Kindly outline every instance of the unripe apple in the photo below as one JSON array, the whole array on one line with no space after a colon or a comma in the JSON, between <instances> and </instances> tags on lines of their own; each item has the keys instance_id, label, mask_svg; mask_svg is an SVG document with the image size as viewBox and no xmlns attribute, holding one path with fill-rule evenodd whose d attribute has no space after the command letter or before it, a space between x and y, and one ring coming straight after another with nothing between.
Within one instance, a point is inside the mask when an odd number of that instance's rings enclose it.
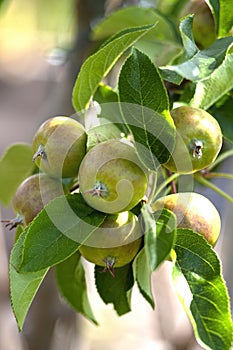
<instances>
[{"instance_id":1,"label":"unripe apple","mask_svg":"<svg viewBox=\"0 0 233 350\"><path fill-rule=\"evenodd\" d=\"M188 106L182 106L172 110L171 115L174 121L176 128L176 140L175 147L169 160L163 165L172 172L177 172L181 174L189 174L203 169L209 166L217 157L222 147L222 134L221 129L216 119L207 112L201 109Z\"/></svg>"},{"instance_id":2,"label":"unripe apple","mask_svg":"<svg viewBox=\"0 0 233 350\"><path fill-rule=\"evenodd\" d=\"M104 271L109 270L114 276L114 267L121 267L133 260L140 248L142 243L142 233L140 224L136 215L128 211L129 212L124 212L114 215L108 215L100 227L98 227L79 250L82 255L89 261L97 265L105 267Z\"/></svg>"},{"instance_id":3,"label":"unripe apple","mask_svg":"<svg viewBox=\"0 0 233 350\"><path fill-rule=\"evenodd\" d=\"M62 182L56 179L52 178L47 175L43 173L39 173L31 176L25 179L19 186L16 191L12 201L12 205L14 210L16 214L16 218L8 221L7 226L10 226L10 230L15 227L19 224L26 226L31 222L44 207L47 204L53 199L64 194L69 191L63 186Z\"/></svg>"},{"instance_id":4,"label":"unripe apple","mask_svg":"<svg viewBox=\"0 0 233 350\"><path fill-rule=\"evenodd\" d=\"M33 159L40 170L48 174L53 177L60 178L71 178L77 176L80 164L86 152L86 146L87 136L84 127L77 121L69 117L61 116L56 116L45 121L39 128L35 134L33 141L33 147L34 155Z\"/></svg>"},{"instance_id":5,"label":"unripe apple","mask_svg":"<svg viewBox=\"0 0 233 350\"><path fill-rule=\"evenodd\" d=\"M200 194L192 192L185 192L181 193L172 194L159 198L152 206L153 211L157 211L165 208L170 210L176 215L177 219L177 228L186 228L191 229L196 232L200 234L213 246L215 245L220 233L221 227L221 220L218 212L216 208L210 200L204 196Z\"/></svg>"},{"instance_id":6,"label":"unripe apple","mask_svg":"<svg viewBox=\"0 0 233 350\"><path fill-rule=\"evenodd\" d=\"M110 140L98 144L91 149L85 156L80 166L79 175L79 184L81 193L88 204L95 209L105 213L112 214L130 210L140 202L146 193L148 183L147 172L142 165L133 146L121 140Z\"/></svg>"}]
</instances>

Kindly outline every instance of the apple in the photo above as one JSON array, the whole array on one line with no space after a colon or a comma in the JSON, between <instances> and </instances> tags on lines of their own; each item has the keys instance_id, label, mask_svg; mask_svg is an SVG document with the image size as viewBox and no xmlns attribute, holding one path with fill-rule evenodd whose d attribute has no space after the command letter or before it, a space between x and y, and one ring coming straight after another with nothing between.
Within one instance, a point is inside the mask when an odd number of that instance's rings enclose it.
<instances>
[{"instance_id":1,"label":"apple","mask_svg":"<svg viewBox=\"0 0 233 350\"><path fill-rule=\"evenodd\" d=\"M204 196L198 193L192 192L182 192L180 193L172 194L159 198L152 206L153 211L161 210L164 208L171 210L175 214L177 218L177 228L186 228L191 229L196 232L200 234L214 247L220 234L221 226L221 221L220 216L216 208L210 200Z\"/></svg>"},{"instance_id":2,"label":"apple","mask_svg":"<svg viewBox=\"0 0 233 350\"><path fill-rule=\"evenodd\" d=\"M79 185L80 191L86 202L95 209L105 213L112 214L130 210L140 202L144 196L146 192L148 184L148 173L141 163L134 148L130 143L123 140L109 140L98 144L91 149L85 156L80 166L79 173Z\"/></svg>"},{"instance_id":3,"label":"apple","mask_svg":"<svg viewBox=\"0 0 233 350\"><path fill-rule=\"evenodd\" d=\"M39 128L35 134L33 140L33 148L34 154L33 159L40 170L53 177L60 178L72 178L77 176L80 164L86 152L87 135L83 126L77 121L69 117L63 116L56 116L45 121Z\"/></svg>"}]
</instances>

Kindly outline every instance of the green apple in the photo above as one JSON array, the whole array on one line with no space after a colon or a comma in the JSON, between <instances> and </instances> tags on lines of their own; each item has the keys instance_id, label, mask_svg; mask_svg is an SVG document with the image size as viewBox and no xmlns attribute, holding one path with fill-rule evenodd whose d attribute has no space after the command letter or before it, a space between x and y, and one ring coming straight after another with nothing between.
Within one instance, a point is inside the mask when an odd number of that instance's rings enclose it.
<instances>
[{"instance_id":1,"label":"green apple","mask_svg":"<svg viewBox=\"0 0 233 350\"><path fill-rule=\"evenodd\" d=\"M33 159L40 170L48 174L53 177L60 178L72 178L77 176L80 164L86 152L87 135L83 126L77 121L69 117L61 116L56 116L45 121L39 128L35 134L33 141L33 147L34 155Z\"/></svg>"},{"instance_id":2,"label":"green apple","mask_svg":"<svg viewBox=\"0 0 233 350\"><path fill-rule=\"evenodd\" d=\"M8 221L6 226L9 226L11 230L19 224L26 226L33 220L44 207L47 204L53 199L57 197L67 193L68 191L61 181L50 177L43 173L39 173L28 177L20 184L15 193L12 201L12 205L17 217L13 219Z\"/></svg>"},{"instance_id":3,"label":"green apple","mask_svg":"<svg viewBox=\"0 0 233 350\"><path fill-rule=\"evenodd\" d=\"M108 270L114 275L114 267L121 267L133 260L140 248L142 243L142 234L140 224L136 215L128 211L129 212L124 212L114 215L108 215L100 227L98 227L79 250L82 255L89 261L99 266L103 266L105 271Z\"/></svg>"},{"instance_id":4,"label":"green apple","mask_svg":"<svg viewBox=\"0 0 233 350\"><path fill-rule=\"evenodd\" d=\"M140 202L144 196L146 192L148 184L148 176L147 171L142 165L133 146L128 142L121 140L109 140L98 144L91 149L85 156L80 166L79 175L79 183L80 191L86 202L95 209L105 213L112 214L130 210Z\"/></svg>"},{"instance_id":5,"label":"green apple","mask_svg":"<svg viewBox=\"0 0 233 350\"><path fill-rule=\"evenodd\" d=\"M176 128L176 140L175 147L169 160L164 165L168 170L182 174L190 174L208 167L217 157L222 147L222 134L221 129L216 119L207 112L202 109L195 108L188 106L182 106L172 110L171 115L174 121Z\"/></svg>"},{"instance_id":6,"label":"green apple","mask_svg":"<svg viewBox=\"0 0 233 350\"><path fill-rule=\"evenodd\" d=\"M152 206L153 211L157 211L165 208L170 210L176 215L177 219L177 228L186 228L191 229L196 232L200 234L213 246L215 245L219 236L221 228L221 221L220 216L216 208L210 200L204 196L200 194L192 192L185 192L181 193L172 194L159 198Z\"/></svg>"}]
</instances>

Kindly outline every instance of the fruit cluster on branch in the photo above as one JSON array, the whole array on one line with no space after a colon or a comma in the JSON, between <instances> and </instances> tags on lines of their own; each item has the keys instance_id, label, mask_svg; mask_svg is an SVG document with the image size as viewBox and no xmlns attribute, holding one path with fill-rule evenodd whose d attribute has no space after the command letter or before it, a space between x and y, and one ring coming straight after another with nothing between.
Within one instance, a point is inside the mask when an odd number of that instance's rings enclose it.
<instances>
[{"instance_id":1,"label":"fruit cluster on branch","mask_svg":"<svg viewBox=\"0 0 233 350\"><path fill-rule=\"evenodd\" d=\"M104 271L109 270L114 276L114 267L121 267L132 261L143 246L143 221L140 217L140 210L134 210L147 202L153 212L158 212L164 208L171 210L177 216L177 227L188 228L204 236L213 247L216 243L221 227L219 214L214 206L207 198L194 192L174 193L158 198L150 198L149 202L147 195L152 191L149 179L152 173L143 163L137 153L132 135L127 135L123 137L116 125L109 123L87 131L79 122L70 117L56 116L45 121L36 132L32 144L34 154L33 159L37 167L36 173L32 175L22 182L15 194L13 201L13 206L17 216L6 224L12 228L20 224L26 227L52 199L70 193L79 192L88 205L98 211L105 213L106 217L102 224L96 228L94 234L79 249L80 253L88 260L100 266L104 266ZM176 139L174 149L166 163L160 166L164 169L168 169L169 173L190 174L204 169L213 163L220 151L222 144L222 133L217 121L210 114L203 110L187 106L183 106L170 111L176 130Z\"/></svg>"}]
</instances>

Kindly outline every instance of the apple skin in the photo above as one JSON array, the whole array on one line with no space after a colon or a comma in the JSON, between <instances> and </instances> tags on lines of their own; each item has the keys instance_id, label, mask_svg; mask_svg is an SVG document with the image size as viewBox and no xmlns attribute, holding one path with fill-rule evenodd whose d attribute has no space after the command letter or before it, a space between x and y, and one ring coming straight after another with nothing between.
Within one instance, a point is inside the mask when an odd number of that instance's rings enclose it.
<instances>
[{"instance_id":1,"label":"apple skin","mask_svg":"<svg viewBox=\"0 0 233 350\"><path fill-rule=\"evenodd\" d=\"M86 152L87 135L83 126L77 121L69 117L63 116L56 116L45 121L39 128L35 134L33 140L33 147L34 155L33 159L40 170L53 177L60 178L72 178L77 176L80 164Z\"/></svg>"},{"instance_id":2,"label":"apple skin","mask_svg":"<svg viewBox=\"0 0 233 350\"><path fill-rule=\"evenodd\" d=\"M221 129L216 119L207 112L201 109L188 106L182 106L171 110L171 115L174 121L177 130L175 147L169 161L162 165L172 172L176 172L182 174L190 174L208 167L217 157L222 147L222 134ZM198 145L202 145L199 151Z\"/></svg>"},{"instance_id":3,"label":"apple skin","mask_svg":"<svg viewBox=\"0 0 233 350\"><path fill-rule=\"evenodd\" d=\"M124 266L134 259L142 244L142 236L141 227L137 217L131 212L123 212L116 215L108 215L102 224L95 230L91 236L79 250L82 255L89 261L97 265L105 267L111 271L112 268Z\"/></svg>"},{"instance_id":4,"label":"apple skin","mask_svg":"<svg viewBox=\"0 0 233 350\"><path fill-rule=\"evenodd\" d=\"M152 206L152 210L155 212L163 209L164 208L171 210L175 214L177 218L177 228L186 228L191 229L196 232L200 234L214 247L216 243L220 233L221 229L221 221L220 216L217 210L213 204L209 199L202 195L194 192L184 192L180 193L172 194L159 198Z\"/></svg>"},{"instance_id":5,"label":"apple skin","mask_svg":"<svg viewBox=\"0 0 233 350\"><path fill-rule=\"evenodd\" d=\"M105 213L112 214L130 210L140 202L144 196L146 192L148 184L148 171L144 168L139 159L133 146L127 142L120 140L109 140L98 144L91 149L85 156L80 166L79 173L79 185L80 191L86 202L95 209Z\"/></svg>"},{"instance_id":6,"label":"apple skin","mask_svg":"<svg viewBox=\"0 0 233 350\"><path fill-rule=\"evenodd\" d=\"M17 189L13 198L12 203L13 208L17 215L21 218L23 226L27 226L38 214L44 207L47 204L53 199L59 196L66 194L68 191L59 180L54 179L43 173L39 173L31 176L27 178L21 183Z\"/></svg>"}]
</instances>

